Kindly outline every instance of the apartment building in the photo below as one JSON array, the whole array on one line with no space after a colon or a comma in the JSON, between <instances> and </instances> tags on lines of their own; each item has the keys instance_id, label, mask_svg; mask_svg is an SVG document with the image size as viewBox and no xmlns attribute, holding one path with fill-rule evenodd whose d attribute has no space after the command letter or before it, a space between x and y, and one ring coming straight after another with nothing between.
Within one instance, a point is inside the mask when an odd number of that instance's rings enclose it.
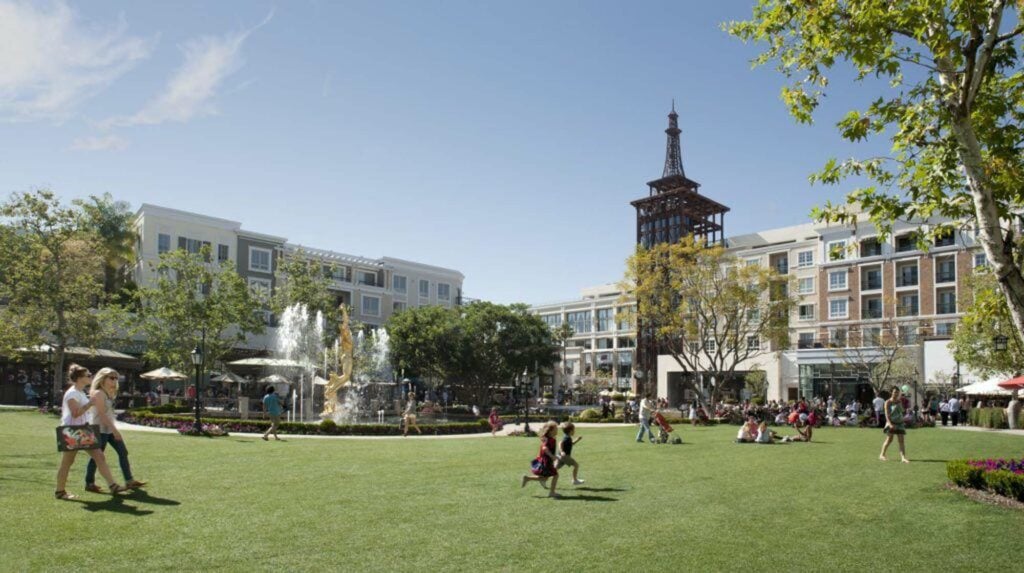
<instances>
[{"instance_id":1,"label":"apartment building","mask_svg":"<svg viewBox=\"0 0 1024 573\"><path fill-rule=\"evenodd\" d=\"M289 243L286 238L243 229L240 222L143 203L137 212L135 226L138 237L134 278L140 284L146 284L155 277L153 268L162 253L178 248L197 253L205 246L210 246L212 262L230 262L253 290L270 297L278 287L278 268L285 257L300 256L320 264L325 275L331 279L330 288L339 303L350 306L352 319L371 327L382 326L392 314L407 308L431 305L451 306L461 304L464 275L456 270L391 257L367 258L332 250ZM264 352L272 348L276 324L270 310L266 308L267 333L249 338L247 350Z\"/></svg>"},{"instance_id":2,"label":"apartment building","mask_svg":"<svg viewBox=\"0 0 1024 573\"><path fill-rule=\"evenodd\" d=\"M740 374L755 370L766 372L769 399L790 400L805 396L833 394L844 399L869 398L868 382L849 366L851 346L864 351L857 354L871 361L871 349L884 336L899 336L900 342L915 352L924 338L949 338L962 314L958 304L965 279L986 260L972 232L954 232L921 249L916 234L924 224L898 223L886 240L880 240L876 229L863 216L857 225L840 226L811 223L727 238L726 248L743 264L765 266L791 279L790 293L798 300L790 319L791 341L788 349L769 348L738 367ZM614 284L585 290L581 299L530 308L554 328L568 321L577 333L570 341L564 367L572 375L563 380L569 384L604 367L615 372L616 383L625 387L633 365L636 335L627 324L608 322L625 304ZM712 373L686 373L670 355L657 356L657 393L674 404L692 397L683 382L683 377L697 375L703 385L711 382ZM921 355L922 383L930 372Z\"/></svg>"}]
</instances>

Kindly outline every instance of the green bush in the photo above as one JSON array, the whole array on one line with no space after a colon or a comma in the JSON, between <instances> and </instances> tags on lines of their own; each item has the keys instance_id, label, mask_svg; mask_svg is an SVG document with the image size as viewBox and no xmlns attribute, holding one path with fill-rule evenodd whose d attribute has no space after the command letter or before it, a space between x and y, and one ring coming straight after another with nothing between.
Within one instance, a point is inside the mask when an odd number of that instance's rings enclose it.
<instances>
[{"instance_id":1,"label":"green bush","mask_svg":"<svg viewBox=\"0 0 1024 573\"><path fill-rule=\"evenodd\" d=\"M578 416L575 417L575 421L582 422L592 422L597 421L601 419L601 410L594 408L583 410Z\"/></svg>"},{"instance_id":2,"label":"green bush","mask_svg":"<svg viewBox=\"0 0 1024 573\"><path fill-rule=\"evenodd\" d=\"M402 435L402 429L397 424L363 424L341 425L334 424L333 420L325 420L318 424L284 422L279 425L279 431L284 434L303 435ZM129 423L156 427L177 428L184 423L191 423L193 419L189 417L159 414L135 411L122 414L121 419ZM446 424L418 424L423 434L443 435L456 434L482 433L490 430L487 420L480 420L475 422ZM219 419L215 421L228 432L261 433L270 427L270 421L262 420Z\"/></svg>"},{"instance_id":3,"label":"green bush","mask_svg":"<svg viewBox=\"0 0 1024 573\"><path fill-rule=\"evenodd\" d=\"M1008 423L1005 412L1002 408L975 408L969 411L969 420L971 424L980 427L998 429L1008 429Z\"/></svg>"},{"instance_id":4,"label":"green bush","mask_svg":"<svg viewBox=\"0 0 1024 573\"><path fill-rule=\"evenodd\" d=\"M337 426L336 422L332 419L328 418L320 421L320 427L322 432L329 434L336 430Z\"/></svg>"},{"instance_id":5,"label":"green bush","mask_svg":"<svg viewBox=\"0 0 1024 573\"><path fill-rule=\"evenodd\" d=\"M983 469L969 465L968 460L954 460L947 463L947 477L955 484L961 487L967 487L977 489L984 489L986 486L986 482Z\"/></svg>"},{"instance_id":6,"label":"green bush","mask_svg":"<svg viewBox=\"0 0 1024 573\"><path fill-rule=\"evenodd\" d=\"M625 400L626 399L625 394L624 394L620 392L616 392L611 394L611 400L614 401L620 402Z\"/></svg>"},{"instance_id":7,"label":"green bush","mask_svg":"<svg viewBox=\"0 0 1024 573\"><path fill-rule=\"evenodd\" d=\"M179 403L168 403L168 404L156 406L149 406L130 410L133 412L149 412L159 414L166 414L183 413L191 411L192 408L186 405Z\"/></svg>"},{"instance_id":8,"label":"green bush","mask_svg":"<svg viewBox=\"0 0 1024 573\"><path fill-rule=\"evenodd\" d=\"M983 476L986 487L991 491L999 495L1020 501L1024 501L1024 476L1019 475L1007 470L996 470L992 471L984 472Z\"/></svg>"}]
</instances>

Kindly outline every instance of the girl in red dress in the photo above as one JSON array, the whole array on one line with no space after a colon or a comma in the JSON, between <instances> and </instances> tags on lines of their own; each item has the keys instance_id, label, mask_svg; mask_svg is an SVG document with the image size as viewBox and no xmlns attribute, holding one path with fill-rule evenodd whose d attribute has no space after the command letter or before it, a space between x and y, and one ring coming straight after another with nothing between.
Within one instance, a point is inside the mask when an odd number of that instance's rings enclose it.
<instances>
[{"instance_id":1,"label":"girl in red dress","mask_svg":"<svg viewBox=\"0 0 1024 573\"><path fill-rule=\"evenodd\" d=\"M527 481L538 481L543 482L551 478L550 488L548 496L554 498L561 497L556 492L558 473L555 467L557 458L556 439L558 426L555 421L549 421L543 427L539 434L541 442L539 454L533 461L531 470L533 475L527 474L522 477L521 487L525 487Z\"/></svg>"}]
</instances>

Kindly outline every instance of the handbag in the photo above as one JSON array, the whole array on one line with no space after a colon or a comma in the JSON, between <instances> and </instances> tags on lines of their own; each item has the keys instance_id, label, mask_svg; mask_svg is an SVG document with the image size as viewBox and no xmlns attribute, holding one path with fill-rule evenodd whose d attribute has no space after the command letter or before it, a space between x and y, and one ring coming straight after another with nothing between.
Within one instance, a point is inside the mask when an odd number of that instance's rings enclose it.
<instances>
[{"instance_id":1,"label":"handbag","mask_svg":"<svg viewBox=\"0 0 1024 573\"><path fill-rule=\"evenodd\" d=\"M98 449L101 447L99 437L99 426L92 424L85 424L81 425L72 425L60 426L56 428L57 446L59 452Z\"/></svg>"},{"instance_id":2,"label":"handbag","mask_svg":"<svg viewBox=\"0 0 1024 573\"><path fill-rule=\"evenodd\" d=\"M536 457L531 462L531 469L532 473L537 474L542 470L543 464L541 457Z\"/></svg>"}]
</instances>

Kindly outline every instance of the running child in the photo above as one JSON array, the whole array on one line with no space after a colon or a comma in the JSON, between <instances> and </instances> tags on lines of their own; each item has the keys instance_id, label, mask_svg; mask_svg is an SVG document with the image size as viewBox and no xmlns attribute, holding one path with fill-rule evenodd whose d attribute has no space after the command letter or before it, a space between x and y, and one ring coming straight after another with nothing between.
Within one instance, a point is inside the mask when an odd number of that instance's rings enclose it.
<instances>
[{"instance_id":1,"label":"running child","mask_svg":"<svg viewBox=\"0 0 1024 573\"><path fill-rule=\"evenodd\" d=\"M556 438L558 426L556 421L548 421L539 433L541 442L539 454L533 461L531 471L533 475L527 474L522 476L521 487L525 487L527 481L540 481L541 485L546 487L545 480L551 478L549 497L561 497L555 491L557 486L558 478L558 473L555 467L557 459L556 444Z\"/></svg>"},{"instance_id":2,"label":"running child","mask_svg":"<svg viewBox=\"0 0 1024 573\"><path fill-rule=\"evenodd\" d=\"M579 465L572 456L572 452L574 445L580 441L583 437L573 439L575 430L574 424L570 422L565 422L562 427L563 429L563 438L560 445L561 453L554 468L559 469L565 466L572 466L573 485L580 485L584 484L584 480L578 479Z\"/></svg>"}]
</instances>

